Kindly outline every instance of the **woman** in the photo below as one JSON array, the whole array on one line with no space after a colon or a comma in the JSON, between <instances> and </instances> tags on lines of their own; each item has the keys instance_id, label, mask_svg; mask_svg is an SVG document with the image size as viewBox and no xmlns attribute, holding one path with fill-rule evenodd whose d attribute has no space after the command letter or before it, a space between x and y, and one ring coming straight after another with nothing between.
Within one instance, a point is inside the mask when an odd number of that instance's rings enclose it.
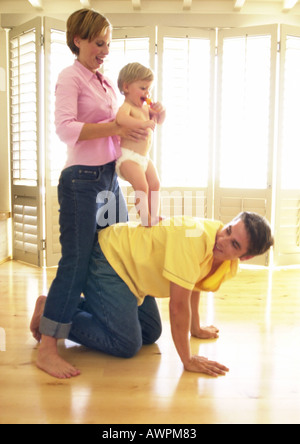
<instances>
[{"instance_id":1,"label":"woman","mask_svg":"<svg viewBox=\"0 0 300 444\"><path fill-rule=\"evenodd\" d=\"M117 136L137 141L146 137L145 130L133 131L118 125L115 120L118 107L116 95L111 82L98 72L109 52L112 28L108 20L97 12L87 9L81 9L70 16L67 22L67 44L77 58L74 65L63 70L58 79L56 90L56 103L55 122L58 135L68 146L67 162L61 174L58 190L60 209L60 224L62 255L56 277L51 287L43 310L45 296L38 299L35 312L43 312L39 326L35 314L30 325L35 338L42 341L38 351L37 366L51 375L58 377L69 377L78 375L79 371L60 357L57 350L57 339L67 338L72 324L72 318L77 308L86 278L89 261L98 227L96 222L102 220L101 229L110 224L101 213L101 206L107 207L104 191L108 192L108 196L114 196L113 202L116 206L114 223L127 220L126 204L120 191L115 170L115 161L121 155Z\"/></svg>"}]
</instances>

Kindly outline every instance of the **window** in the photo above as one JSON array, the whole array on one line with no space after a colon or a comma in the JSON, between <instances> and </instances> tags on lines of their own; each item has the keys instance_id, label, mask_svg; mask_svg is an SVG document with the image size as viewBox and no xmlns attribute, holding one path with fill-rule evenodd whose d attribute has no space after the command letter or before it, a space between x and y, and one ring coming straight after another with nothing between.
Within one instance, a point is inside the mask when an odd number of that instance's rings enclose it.
<instances>
[{"instance_id":1,"label":"window","mask_svg":"<svg viewBox=\"0 0 300 444\"><path fill-rule=\"evenodd\" d=\"M282 124L282 149L284 153L282 157L282 189L300 189L300 176L299 172L300 158L300 150L299 143L300 137L299 114L300 92L299 84L300 74L300 36L287 35L286 40L284 82L283 92L284 91L282 114L283 119Z\"/></svg>"},{"instance_id":2,"label":"window","mask_svg":"<svg viewBox=\"0 0 300 444\"><path fill-rule=\"evenodd\" d=\"M300 86L299 82L300 66L300 28L282 25L281 30L280 77L279 114L278 159L278 172L276 200L276 209L275 228L276 232L275 253L275 263L281 265L300 264L300 183L299 166L300 162L298 109L300 97Z\"/></svg>"},{"instance_id":3,"label":"window","mask_svg":"<svg viewBox=\"0 0 300 444\"><path fill-rule=\"evenodd\" d=\"M161 76L162 103L167 107L167 118L161 131L161 143L159 156L160 160L159 165L162 185L168 187L207 187L209 176L209 153L211 149L211 112L213 105L212 101L211 90L214 74L211 69L211 60L214 55L211 51L211 42L209 38L195 37L191 38L188 36L180 38L172 37L163 37Z\"/></svg>"},{"instance_id":4,"label":"window","mask_svg":"<svg viewBox=\"0 0 300 444\"><path fill-rule=\"evenodd\" d=\"M246 35L245 37L228 38L224 39L222 60L223 62L221 83L220 138L219 179L221 188L244 188L263 189L267 187L269 160L269 139L270 135L269 120L270 116L271 42L271 35L253 36Z\"/></svg>"}]
</instances>

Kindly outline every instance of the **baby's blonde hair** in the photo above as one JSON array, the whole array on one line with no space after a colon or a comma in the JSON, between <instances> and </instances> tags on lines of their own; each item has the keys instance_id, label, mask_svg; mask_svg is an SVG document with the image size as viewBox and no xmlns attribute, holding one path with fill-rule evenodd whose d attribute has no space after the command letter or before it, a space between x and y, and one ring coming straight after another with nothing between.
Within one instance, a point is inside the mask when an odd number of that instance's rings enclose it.
<instances>
[{"instance_id":1,"label":"baby's blonde hair","mask_svg":"<svg viewBox=\"0 0 300 444\"><path fill-rule=\"evenodd\" d=\"M154 74L151 69L144 66L139 63L129 63L121 69L118 79L118 85L119 89L122 94L124 93L123 89L124 83L130 84L136 81L154 81Z\"/></svg>"}]
</instances>

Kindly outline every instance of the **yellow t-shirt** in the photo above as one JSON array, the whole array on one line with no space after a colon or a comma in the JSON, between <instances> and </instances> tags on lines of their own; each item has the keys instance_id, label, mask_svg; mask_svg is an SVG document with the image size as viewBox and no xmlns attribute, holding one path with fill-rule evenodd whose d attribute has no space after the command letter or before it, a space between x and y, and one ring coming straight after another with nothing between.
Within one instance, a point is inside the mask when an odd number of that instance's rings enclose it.
<instances>
[{"instance_id":1,"label":"yellow t-shirt","mask_svg":"<svg viewBox=\"0 0 300 444\"><path fill-rule=\"evenodd\" d=\"M144 298L148 295L161 298L170 296L170 281L189 290L216 291L225 280L232 277L237 273L238 261L225 261L213 275L205 279L211 270L213 259L213 250L217 233L223 226L221 222L203 219L198 219L185 216L179 216L164 221L154 227L146 228L135 223L117 224L99 232L99 243L106 258L112 267L138 299L138 305L142 304Z\"/></svg>"}]
</instances>

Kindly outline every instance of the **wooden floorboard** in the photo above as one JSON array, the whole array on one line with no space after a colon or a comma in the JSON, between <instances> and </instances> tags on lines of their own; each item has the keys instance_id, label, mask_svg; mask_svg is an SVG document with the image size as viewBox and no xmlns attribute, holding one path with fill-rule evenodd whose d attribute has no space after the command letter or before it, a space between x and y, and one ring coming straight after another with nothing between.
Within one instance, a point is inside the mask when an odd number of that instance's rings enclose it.
<instances>
[{"instance_id":1,"label":"wooden floorboard","mask_svg":"<svg viewBox=\"0 0 300 444\"><path fill-rule=\"evenodd\" d=\"M168 317L168 300L159 300L163 323L163 333L157 344L143 348L136 357L128 360L114 358L92 351L68 341L62 341L59 346L62 355L83 372L80 376L69 380L56 380L36 368L34 364L38 346L29 332L29 323L37 295L45 292L55 274L55 270L46 271L12 261L0 265L0 424L24 423L31 424L198 424L263 424L300 423L300 270L242 270L236 279L229 282L216 294L204 294L201 301L201 322L206 325L214 324L220 328L220 339L206 342L192 339L192 352L217 360L231 369L226 376L216 379L197 374L184 372L171 339Z\"/></svg>"}]
</instances>

